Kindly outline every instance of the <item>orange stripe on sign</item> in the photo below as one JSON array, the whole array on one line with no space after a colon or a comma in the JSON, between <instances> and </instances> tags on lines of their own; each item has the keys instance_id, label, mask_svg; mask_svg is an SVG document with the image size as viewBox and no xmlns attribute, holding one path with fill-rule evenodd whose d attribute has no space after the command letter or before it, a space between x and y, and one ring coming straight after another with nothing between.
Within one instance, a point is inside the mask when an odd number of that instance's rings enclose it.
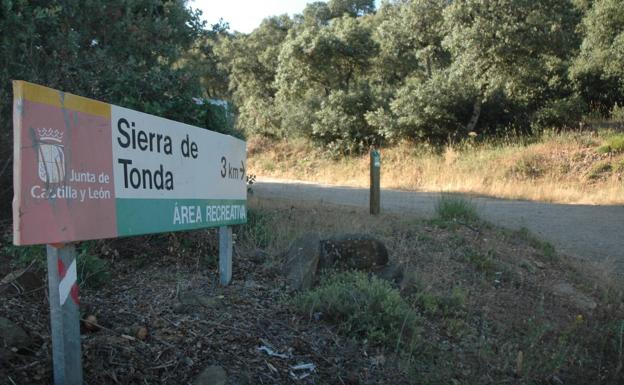
<instances>
[{"instance_id":1,"label":"orange stripe on sign","mask_svg":"<svg viewBox=\"0 0 624 385\"><path fill-rule=\"evenodd\" d=\"M17 80L13 82L14 98L21 99L26 99L34 102L46 104L66 109L104 117L110 119L111 111L110 104L83 97L46 87L23 81Z\"/></svg>"}]
</instances>

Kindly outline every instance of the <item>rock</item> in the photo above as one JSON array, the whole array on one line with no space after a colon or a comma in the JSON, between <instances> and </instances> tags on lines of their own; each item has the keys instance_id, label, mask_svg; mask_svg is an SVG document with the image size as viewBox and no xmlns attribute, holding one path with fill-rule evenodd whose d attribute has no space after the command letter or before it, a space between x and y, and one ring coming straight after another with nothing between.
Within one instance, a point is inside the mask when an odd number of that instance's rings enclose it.
<instances>
[{"instance_id":1,"label":"rock","mask_svg":"<svg viewBox=\"0 0 624 385\"><path fill-rule=\"evenodd\" d=\"M0 282L0 292L7 289L11 292L20 293L29 292L45 286L45 280L42 272L32 271L25 269L20 269L7 274Z\"/></svg>"},{"instance_id":2,"label":"rock","mask_svg":"<svg viewBox=\"0 0 624 385\"><path fill-rule=\"evenodd\" d=\"M86 317L84 321L84 325L87 330L94 332L99 330L97 317L95 315L91 314Z\"/></svg>"},{"instance_id":3,"label":"rock","mask_svg":"<svg viewBox=\"0 0 624 385\"><path fill-rule=\"evenodd\" d=\"M570 284L566 282L560 282L552 287L552 290L555 295L566 299L571 302L581 310L588 312L594 310L597 306L596 302L593 299L577 290Z\"/></svg>"},{"instance_id":4,"label":"rock","mask_svg":"<svg viewBox=\"0 0 624 385\"><path fill-rule=\"evenodd\" d=\"M390 263L385 266L381 269L375 273L378 277L391 283L395 285L399 285L403 281L404 277L404 267L401 265Z\"/></svg>"},{"instance_id":5,"label":"rock","mask_svg":"<svg viewBox=\"0 0 624 385\"><path fill-rule=\"evenodd\" d=\"M191 291L181 291L178 296L178 303L175 304L173 310L177 313L183 314L192 312L201 308L212 309L219 308L222 306L222 302L219 298L205 295Z\"/></svg>"},{"instance_id":6,"label":"rock","mask_svg":"<svg viewBox=\"0 0 624 385\"><path fill-rule=\"evenodd\" d=\"M263 250L259 249L256 249L251 256L250 260L254 263L256 264L260 264L267 260L268 256L269 256L268 253Z\"/></svg>"},{"instance_id":7,"label":"rock","mask_svg":"<svg viewBox=\"0 0 624 385\"><path fill-rule=\"evenodd\" d=\"M286 254L286 261L284 269L284 274L290 287L296 290L306 290L311 288L315 280L321 254L320 247L320 240L319 235L308 233L295 240L289 249Z\"/></svg>"},{"instance_id":8,"label":"rock","mask_svg":"<svg viewBox=\"0 0 624 385\"><path fill-rule=\"evenodd\" d=\"M227 375L225 371L222 367L218 366L209 366L205 368L193 382L193 385L225 385L227 381Z\"/></svg>"},{"instance_id":9,"label":"rock","mask_svg":"<svg viewBox=\"0 0 624 385\"><path fill-rule=\"evenodd\" d=\"M30 337L28 335L23 329L12 321L3 317L0 317L0 347L4 347L20 349L27 348L31 343Z\"/></svg>"},{"instance_id":10,"label":"rock","mask_svg":"<svg viewBox=\"0 0 624 385\"><path fill-rule=\"evenodd\" d=\"M322 269L338 267L344 269L371 270L388 264L388 252L383 242L369 235L361 234L349 234L331 238L321 242L321 260L319 268Z\"/></svg>"},{"instance_id":11,"label":"rock","mask_svg":"<svg viewBox=\"0 0 624 385\"><path fill-rule=\"evenodd\" d=\"M143 326L141 326L137 328L135 335L138 339L143 341L147 338L149 333L147 328Z\"/></svg>"}]
</instances>

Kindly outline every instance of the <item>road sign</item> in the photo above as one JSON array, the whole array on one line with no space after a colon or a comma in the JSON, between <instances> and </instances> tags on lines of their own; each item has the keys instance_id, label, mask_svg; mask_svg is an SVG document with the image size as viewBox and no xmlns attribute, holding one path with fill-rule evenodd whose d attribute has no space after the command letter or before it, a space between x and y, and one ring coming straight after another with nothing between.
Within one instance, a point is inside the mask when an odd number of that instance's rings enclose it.
<instances>
[{"instance_id":1,"label":"road sign","mask_svg":"<svg viewBox=\"0 0 624 385\"><path fill-rule=\"evenodd\" d=\"M246 159L245 142L230 136L21 81L14 81L14 243L19 245L55 243L232 225L246 222Z\"/></svg>"},{"instance_id":2,"label":"road sign","mask_svg":"<svg viewBox=\"0 0 624 385\"><path fill-rule=\"evenodd\" d=\"M76 252L72 242L85 240L213 227L220 227L220 280L223 285L229 284L232 274L232 232L229 225L246 223L246 153L244 141L222 134L22 81L14 81L14 199L13 203L14 241L16 245L47 244L49 292L55 384L82 384Z\"/></svg>"}]
</instances>

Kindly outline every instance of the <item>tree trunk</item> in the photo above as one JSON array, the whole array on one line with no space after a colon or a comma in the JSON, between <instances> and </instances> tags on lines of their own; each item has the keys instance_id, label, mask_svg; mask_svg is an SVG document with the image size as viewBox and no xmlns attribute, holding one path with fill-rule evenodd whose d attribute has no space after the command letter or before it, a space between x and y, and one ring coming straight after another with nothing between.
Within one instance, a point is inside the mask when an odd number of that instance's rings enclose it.
<instances>
[{"instance_id":1,"label":"tree trunk","mask_svg":"<svg viewBox=\"0 0 624 385\"><path fill-rule=\"evenodd\" d=\"M473 105L473 112L471 117L466 127L466 131L469 132L475 131L474 130L478 122L478 120L480 116L482 104L482 96L478 95Z\"/></svg>"}]
</instances>

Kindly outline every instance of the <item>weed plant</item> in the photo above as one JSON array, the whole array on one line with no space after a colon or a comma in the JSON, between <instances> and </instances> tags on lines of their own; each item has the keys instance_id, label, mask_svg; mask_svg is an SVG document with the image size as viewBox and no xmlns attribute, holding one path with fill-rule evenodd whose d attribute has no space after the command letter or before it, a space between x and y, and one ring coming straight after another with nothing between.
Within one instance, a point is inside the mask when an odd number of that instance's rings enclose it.
<instances>
[{"instance_id":1,"label":"weed plant","mask_svg":"<svg viewBox=\"0 0 624 385\"><path fill-rule=\"evenodd\" d=\"M443 221L456 221L475 222L479 220L479 218L475 204L469 200L450 194L442 193L436 203L435 210L437 218Z\"/></svg>"},{"instance_id":2,"label":"weed plant","mask_svg":"<svg viewBox=\"0 0 624 385\"><path fill-rule=\"evenodd\" d=\"M405 350L411 348L420 335L420 319L418 315L401 296L398 290L394 288L386 281L362 272L329 273L323 277L319 286L315 289L297 296L294 300L295 309L299 312L308 315L312 318L317 317L337 324L339 332L355 338L364 338L374 345L384 346L390 349Z\"/></svg>"}]
</instances>

